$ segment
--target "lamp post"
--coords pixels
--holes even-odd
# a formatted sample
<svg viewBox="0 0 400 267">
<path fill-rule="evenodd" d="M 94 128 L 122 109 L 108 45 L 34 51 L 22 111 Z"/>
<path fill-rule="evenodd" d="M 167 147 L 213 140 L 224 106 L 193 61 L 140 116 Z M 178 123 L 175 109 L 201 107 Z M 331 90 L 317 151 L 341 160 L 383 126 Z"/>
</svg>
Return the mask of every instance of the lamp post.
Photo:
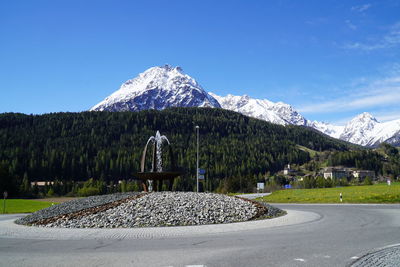
<svg viewBox="0 0 400 267">
<path fill-rule="evenodd" d="M 197 157 L 196 172 L 197 188 L 197 192 L 199 192 L 199 126 L 194 127 L 196 128 L 197 134 Z"/>
</svg>

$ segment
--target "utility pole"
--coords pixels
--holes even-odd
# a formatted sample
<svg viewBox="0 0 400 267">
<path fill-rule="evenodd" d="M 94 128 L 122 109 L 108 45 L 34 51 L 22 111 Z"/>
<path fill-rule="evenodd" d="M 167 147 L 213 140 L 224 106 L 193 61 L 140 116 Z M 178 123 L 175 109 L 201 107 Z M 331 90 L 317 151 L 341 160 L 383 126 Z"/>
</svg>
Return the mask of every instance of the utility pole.
<svg viewBox="0 0 400 267">
<path fill-rule="evenodd" d="M 197 188 L 197 192 L 199 192 L 199 127 L 197 124 L 196 128 L 197 134 L 197 157 L 196 172 Z"/>
</svg>

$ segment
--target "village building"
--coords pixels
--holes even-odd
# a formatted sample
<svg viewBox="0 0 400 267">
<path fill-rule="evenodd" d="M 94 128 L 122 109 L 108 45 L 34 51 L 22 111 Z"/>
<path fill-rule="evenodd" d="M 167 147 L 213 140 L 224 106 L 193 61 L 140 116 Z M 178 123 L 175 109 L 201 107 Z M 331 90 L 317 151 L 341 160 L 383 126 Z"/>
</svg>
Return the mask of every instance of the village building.
<svg viewBox="0 0 400 267">
<path fill-rule="evenodd" d="M 329 179 L 327 178 L 333 179 L 352 178 L 356 178 L 360 180 L 362 180 L 368 177 L 372 179 L 375 179 L 375 173 L 374 171 L 366 170 L 351 170 L 346 168 L 338 167 L 327 167 L 323 169 L 323 175 L 325 179 Z"/>
<path fill-rule="evenodd" d="M 375 173 L 374 171 L 366 170 L 356 170 L 352 172 L 353 177 L 355 178 L 362 179 L 366 179 L 364 178 L 368 177 L 372 179 L 375 179 Z"/>
<path fill-rule="evenodd" d="M 283 174 L 287 176 L 290 175 L 295 175 L 296 171 L 297 170 L 291 169 L 290 164 L 289 164 L 284 168 L 283 173 Z"/>
<path fill-rule="evenodd" d="M 324 178 L 326 179 L 330 178 L 331 179 L 340 179 L 349 177 L 351 175 L 351 171 L 347 169 L 343 168 L 329 167 L 325 168 L 324 167 L 323 174 Z"/>
<path fill-rule="evenodd" d="M 56 182 L 52 181 L 33 181 L 35 182 L 31 182 L 31 186 L 36 186 L 43 187 L 47 185 L 52 185 Z"/>
</svg>

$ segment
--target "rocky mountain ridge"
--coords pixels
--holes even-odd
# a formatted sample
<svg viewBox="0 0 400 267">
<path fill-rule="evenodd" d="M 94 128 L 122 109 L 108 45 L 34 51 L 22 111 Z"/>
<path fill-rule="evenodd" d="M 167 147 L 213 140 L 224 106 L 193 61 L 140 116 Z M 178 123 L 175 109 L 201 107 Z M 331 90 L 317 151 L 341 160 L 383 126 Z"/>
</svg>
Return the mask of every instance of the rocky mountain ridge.
<svg viewBox="0 0 400 267">
<path fill-rule="evenodd" d="M 273 102 L 266 99 L 260 99 L 252 98 L 248 95 L 236 96 L 229 94 L 224 97 L 204 90 L 196 80 L 183 72 L 182 68 L 165 65 L 158 67 L 153 67 L 140 74 L 135 78 L 129 80 L 122 84 L 120 88 L 102 101 L 89 110 L 94 111 L 137 111 L 149 109 L 161 110 L 170 107 L 210 107 L 228 109 L 252 117 L 282 125 L 294 125 L 310 127 L 330 136 L 338 139 L 365 146 L 376 146 L 383 142 L 400 145 L 400 120 L 379 123 L 371 114 L 365 112 L 355 117 L 344 126 L 335 125 L 328 123 L 308 120 L 298 112 L 291 105 L 281 102 Z"/>
</svg>

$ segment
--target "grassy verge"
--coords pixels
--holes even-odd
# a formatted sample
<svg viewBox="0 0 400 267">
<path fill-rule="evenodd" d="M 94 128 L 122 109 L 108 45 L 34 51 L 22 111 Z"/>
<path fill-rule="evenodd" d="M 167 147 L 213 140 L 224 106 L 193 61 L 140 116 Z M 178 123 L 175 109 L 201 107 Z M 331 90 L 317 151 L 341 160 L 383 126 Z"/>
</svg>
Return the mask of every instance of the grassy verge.
<svg viewBox="0 0 400 267">
<path fill-rule="evenodd" d="M 310 189 L 290 189 L 277 191 L 268 196 L 258 199 L 270 203 L 340 203 L 339 194 L 342 193 L 343 197 L 343 203 L 400 203 L 400 183 L 392 183 L 391 187 L 386 184 L 380 184 L 368 186 L 353 186 L 334 188 Z"/>
<path fill-rule="evenodd" d="M 31 200 L 21 199 L 7 199 L 5 203 L 6 204 L 5 209 L 5 213 L 9 214 L 16 213 L 29 213 L 34 212 L 41 209 L 46 208 L 52 205 L 58 203 L 52 202 L 48 202 Z M 0 214 L 4 214 L 3 206 L 4 204 L 4 200 L 0 200 Z"/>
</svg>

